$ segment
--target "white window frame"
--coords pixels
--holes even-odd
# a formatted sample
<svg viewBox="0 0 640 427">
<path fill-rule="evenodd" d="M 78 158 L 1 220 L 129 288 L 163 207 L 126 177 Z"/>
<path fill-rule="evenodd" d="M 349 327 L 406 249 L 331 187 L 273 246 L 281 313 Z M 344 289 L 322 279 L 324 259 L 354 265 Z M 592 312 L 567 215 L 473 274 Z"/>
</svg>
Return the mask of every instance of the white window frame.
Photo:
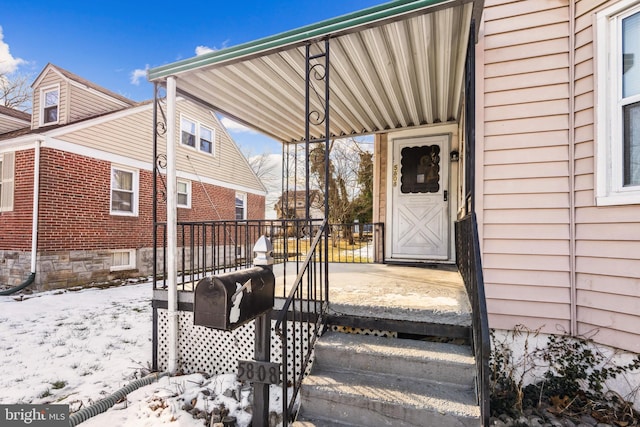
<svg viewBox="0 0 640 427">
<path fill-rule="evenodd" d="M 182 145 L 193 149 L 197 149 L 196 148 L 199 142 L 198 135 L 198 124 L 197 122 L 186 117 L 182 115 L 180 117 L 180 141 Z M 182 136 L 185 131 L 183 126 L 185 121 L 190 122 L 188 123 L 193 124 L 193 129 L 194 127 L 193 133 L 189 130 L 187 133 L 194 136 L 194 145 L 192 146 L 183 142 Z"/>
<path fill-rule="evenodd" d="M 61 95 L 60 88 L 60 84 L 55 85 L 41 88 L 40 93 L 40 109 L 39 107 L 40 118 L 39 120 L 40 126 L 48 126 L 58 124 L 60 121 L 60 99 Z M 57 110 L 56 121 L 45 122 L 45 104 L 46 94 L 53 91 L 57 91 L 58 95 L 58 102 L 56 106 Z"/>
<path fill-rule="evenodd" d="M 139 170 L 124 166 L 116 165 L 112 165 L 110 171 L 110 195 L 109 206 L 111 215 L 126 216 L 138 216 L 139 196 Z M 132 189 L 131 191 L 133 195 L 132 200 L 132 211 L 113 210 L 113 195 L 114 191 L 123 191 L 123 190 L 114 188 L 114 182 L 113 178 L 114 170 L 118 170 L 131 173 L 132 175 Z"/>
<path fill-rule="evenodd" d="M 180 193 L 177 185 L 176 188 L 178 195 L 182 194 L 186 194 L 187 198 L 187 200 L 186 204 L 180 204 L 178 200 L 180 199 L 176 198 L 177 202 L 177 207 L 190 209 L 191 207 L 191 200 L 192 190 L 191 181 L 180 179 L 178 179 L 177 182 L 178 184 L 183 183 L 186 185 L 186 193 Z"/>
<path fill-rule="evenodd" d="M 210 155 L 215 157 L 216 136 L 216 132 L 214 128 L 204 124 L 185 115 L 181 114 L 180 117 L 180 139 L 181 145 L 185 147 L 205 154 Z M 193 147 L 189 145 L 182 142 L 183 125 L 183 121 L 187 121 L 195 125 L 194 145 Z M 205 129 L 211 132 L 211 152 L 201 149 L 201 144 L 202 130 Z"/>
<path fill-rule="evenodd" d="M 237 192 L 235 193 L 234 204 L 234 218 L 239 221 L 248 219 L 247 218 L 247 194 L 242 192 Z M 237 218 L 237 213 L 236 211 L 237 207 L 236 203 L 236 199 L 241 199 L 243 202 L 243 218 Z"/>
<path fill-rule="evenodd" d="M 13 211 L 14 206 L 15 178 L 15 152 L 8 152 L 4 153 L 0 153 L 0 212 L 8 212 Z"/>
<path fill-rule="evenodd" d="M 640 0 L 623 0 L 595 14 L 596 16 L 596 76 L 597 80 L 596 95 L 596 178 L 595 193 L 596 205 L 600 206 L 634 204 L 640 204 L 640 186 L 623 186 L 623 136 L 622 83 L 622 19 L 640 12 Z M 624 105 L 640 101 L 640 95 L 636 95 L 627 100 Z"/>
<path fill-rule="evenodd" d="M 198 138 L 198 148 L 201 152 L 206 153 L 212 155 L 214 155 L 215 149 L 215 130 L 207 126 L 201 124 L 198 128 L 199 133 Z M 202 137 L 203 132 L 202 131 L 203 129 L 207 130 L 212 133 L 211 134 L 211 139 L 212 140 L 208 141 L 211 145 L 211 151 L 207 151 L 202 149 L 201 142 L 203 138 Z"/>
<path fill-rule="evenodd" d="M 136 249 L 120 249 L 118 250 L 111 250 L 111 262 L 110 271 L 120 271 L 136 269 Z M 128 253 L 129 257 L 129 264 L 123 265 L 125 264 L 114 265 L 113 261 L 115 254 L 120 254 L 122 253 Z"/>
</svg>

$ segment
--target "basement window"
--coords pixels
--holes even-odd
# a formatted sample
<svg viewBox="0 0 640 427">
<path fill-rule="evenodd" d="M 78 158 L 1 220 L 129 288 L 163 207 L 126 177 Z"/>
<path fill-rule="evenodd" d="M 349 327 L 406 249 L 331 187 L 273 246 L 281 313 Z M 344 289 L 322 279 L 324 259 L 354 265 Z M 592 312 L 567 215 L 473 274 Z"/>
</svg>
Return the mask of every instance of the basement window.
<svg viewBox="0 0 640 427">
<path fill-rule="evenodd" d="M 111 255 L 111 264 L 110 271 L 118 271 L 136 269 L 136 249 L 130 249 L 128 250 L 114 250 Z"/>
</svg>

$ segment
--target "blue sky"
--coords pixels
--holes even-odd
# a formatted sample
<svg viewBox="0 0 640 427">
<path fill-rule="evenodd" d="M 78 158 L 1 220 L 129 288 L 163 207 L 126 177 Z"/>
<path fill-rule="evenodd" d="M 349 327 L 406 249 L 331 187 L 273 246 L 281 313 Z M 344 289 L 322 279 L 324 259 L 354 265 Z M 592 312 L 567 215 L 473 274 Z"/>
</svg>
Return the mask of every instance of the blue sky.
<svg viewBox="0 0 640 427">
<path fill-rule="evenodd" d="M 0 72 L 9 67 L 34 79 L 46 64 L 50 62 L 113 91 L 138 101 L 152 98 L 152 86 L 147 82 L 143 71 L 148 67 L 153 67 L 195 56 L 197 48 L 220 49 L 285 31 L 385 2 L 385 0 L 345 0 L 315 1 L 293 0 L 267 1 L 206 1 L 184 0 L 174 2 L 130 0 L 87 0 L 83 1 L 19 0 L 0 0 Z M 230 129 L 233 136 L 246 152 L 257 154 L 264 152 L 279 152 L 279 144 L 254 133 Z"/>
</svg>

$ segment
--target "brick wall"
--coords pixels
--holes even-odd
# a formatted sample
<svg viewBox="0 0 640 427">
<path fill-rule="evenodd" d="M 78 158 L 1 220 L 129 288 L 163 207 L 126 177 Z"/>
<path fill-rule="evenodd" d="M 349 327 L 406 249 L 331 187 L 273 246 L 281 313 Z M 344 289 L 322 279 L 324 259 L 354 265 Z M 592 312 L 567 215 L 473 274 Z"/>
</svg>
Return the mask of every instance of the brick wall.
<svg viewBox="0 0 640 427">
<path fill-rule="evenodd" d="M 30 251 L 31 247 L 32 217 L 33 191 L 33 177 L 34 149 L 15 152 L 14 202 L 14 207 L 13 211 L 7 212 L 0 212 L 0 250 L 17 251 Z"/>
<path fill-rule="evenodd" d="M 50 148 L 41 148 L 40 198 L 38 246 L 38 273 L 35 283 L 42 289 L 71 286 L 92 282 L 109 280 L 117 276 L 149 274 L 146 267 L 140 266 L 141 271 L 110 273 L 110 249 L 135 249 L 146 253 L 152 245 L 152 171 L 139 170 L 139 214 L 135 217 L 110 215 L 110 195 L 111 163 Z M 18 255 L 31 249 L 32 198 L 33 192 L 33 150 L 16 152 L 15 202 L 14 211 L 0 213 L 0 252 L 11 255 L 11 283 L 19 282 L 20 277 L 27 278 L 29 271 L 29 257 L 21 257 L 27 261 L 17 263 Z M 193 181 L 192 186 L 192 209 L 178 209 L 178 221 L 210 221 L 235 218 L 235 190 Z M 260 219 L 264 217 L 265 197 L 248 194 L 248 219 Z M 0 283 L 9 283 L 9 268 L 3 268 L 0 259 Z M 158 218 L 161 222 L 166 218 L 164 202 L 158 204 Z M 165 188 L 159 178 L 158 190 Z"/>
</svg>

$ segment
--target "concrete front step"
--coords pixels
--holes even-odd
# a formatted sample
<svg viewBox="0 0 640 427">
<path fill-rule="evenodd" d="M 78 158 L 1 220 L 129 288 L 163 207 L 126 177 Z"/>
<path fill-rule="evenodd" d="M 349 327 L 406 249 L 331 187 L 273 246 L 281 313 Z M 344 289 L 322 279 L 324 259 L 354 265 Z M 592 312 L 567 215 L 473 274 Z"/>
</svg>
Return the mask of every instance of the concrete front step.
<svg viewBox="0 0 640 427">
<path fill-rule="evenodd" d="M 322 371 L 311 375 L 305 379 L 302 389 L 302 413 L 305 418 L 329 421 L 333 420 L 355 426 L 390 426 L 397 427 L 420 426 L 458 427 L 478 427 L 480 423 L 480 411 L 475 402 L 475 394 L 472 388 L 455 385 L 380 374 L 376 376 L 352 371 Z"/>
<path fill-rule="evenodd" d="M 475 376 L 475 364 L 470 347 L 452 344 L 341 333 L 329 332 L 319 339 L 315 348 L 315 371 L 338 369 L 356 370 L 450 383 L 473 387 Z"/>
<path fill-rule="evenodd" d="M 314 364 L 310 375 L 304 380 L 301 391 L 301 419 L 308 420 L 299 427 L 324 427 L 330 425 L 361 426 L 409 426 L 480 427 L 480 410 L 476 402 L 474 385 L 475 364 L 469 347 L 450 344 L 330 332 L 321 337 L 316 344 Z"/>
</svg>

